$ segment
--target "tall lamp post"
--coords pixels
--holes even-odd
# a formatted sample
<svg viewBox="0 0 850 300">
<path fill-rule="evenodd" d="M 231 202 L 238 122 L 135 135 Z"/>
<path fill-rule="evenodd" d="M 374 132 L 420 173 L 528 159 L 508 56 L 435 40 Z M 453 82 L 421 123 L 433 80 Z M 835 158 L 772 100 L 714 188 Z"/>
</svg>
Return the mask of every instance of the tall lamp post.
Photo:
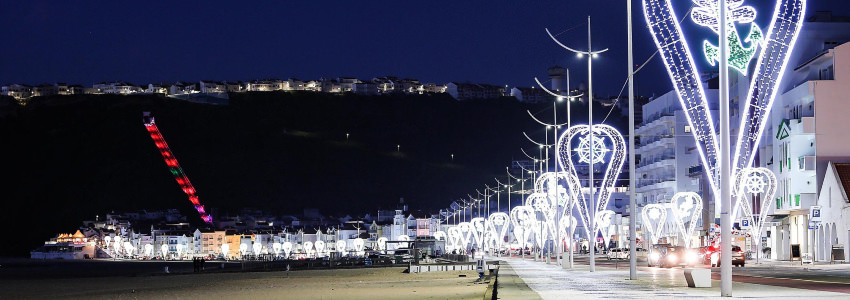
<svg viewBox="0 0 850 300">
<path fill-rule="evenodd" d="M 628 149 L 629 155 L 629 250 L 629 280 L 637 280 L 636 227 L 636 167 L 635 162 L 636 158 L 635 147 L 635 119 L 634 89 L 633 85 L 634 77 L 633 49 L 632 32 L 632 0 L 626 0 L 627 4 L 627 34 L 628 78 L 629 99 L 628 103 L 629 109 L 628 121 L 629 135 Z"/>
<path fill-rule="evenodd" d="M 602 53 L 608 50 L 607 48 L 599 51 L 592 51 L 591 32 L 591 19 L 588 15 L 588 47 L 587 51 L 581 51 L 573 49 L 561 43 L 548 30 L 546 30 L 549 35 L 557 44 L 566 49 L 577 54 L 579 57 L 588 56 L 588 112 L 589 118 L 588 123 L 589 133 L 589 143 L 593 144 L 594 140 L 592 116 L 593 109 L 592 68 L 592 58 L 597 57 L 599 53 Z M 589 258 L 590 272 L 595 272 L 595 257 L 594 257 L 596 242 L 596 234 L 595 213 L 597 209 L 594 194 L 594 147 L 590 147 L 589 156 L 589 178 L 588 185 L 590 193 L 589 200 L 588 220 L 593 224 L 590 225 L 592 233 L 588 235 L 591 239 L 591 247 L 589 247 Z"/>
</svg>

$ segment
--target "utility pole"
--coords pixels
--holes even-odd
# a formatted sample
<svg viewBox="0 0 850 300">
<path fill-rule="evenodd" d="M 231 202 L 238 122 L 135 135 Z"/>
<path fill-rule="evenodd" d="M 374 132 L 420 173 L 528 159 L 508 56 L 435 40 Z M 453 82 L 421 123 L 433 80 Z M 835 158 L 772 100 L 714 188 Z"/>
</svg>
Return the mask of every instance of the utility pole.
<svg viewBox="0 0 850 300">
<path fill-rule="evenodd" d="M 728 90 L 728 69 L 727 12 L 727 1 L 719 1 L 719 63 L 719 93 L 720 105 L 719 109 L 720 121 L 720 140 L 719 144 L 720 150 L 720 190 L 721 212 L 721 297 L 732 297 L 731 231 L 732 227 L 730 215 L 731 207 L 731 194 L 730 145 L 729 97 Z"/>
<path fill-rule="evenodd" d="M 636 158 L 635 147 L 635 114 L 634 91 L 633 83 L 634 81 L 633 44 L 632 37 L 632 0 L 626 0 L 627 4 L 627 13 L 628 19 L 627 23 L 628 55 L 628 66 L 629 112 L 628 120 L 629 124 L 629 143 L 628 147 L 629 157 L 629 237 L 629 280 L 637 280 L 636 226 L 636 167 L 635 162 Z"/>
</svg>

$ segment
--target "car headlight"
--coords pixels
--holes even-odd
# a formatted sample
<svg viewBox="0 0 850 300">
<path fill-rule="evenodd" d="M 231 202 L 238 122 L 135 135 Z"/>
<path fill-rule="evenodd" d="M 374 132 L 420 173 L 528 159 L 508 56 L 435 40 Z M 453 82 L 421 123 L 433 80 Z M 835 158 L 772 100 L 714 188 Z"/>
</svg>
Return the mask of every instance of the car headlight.
<svg viewBox="0 0 850 300">
<path fill-rule="evenodd" d="M 690 252 L 686 254 L 686 259 L 688 263 L 696 263 L 697 259 L 698 261 L 698 257 L 697 253 L 693 252 Z"/>
<path fill-rule="evenodd" d="M 657 253 L 651 253 L 650 255 L 650 259 L 654 260 L 658 260 L 660 257 L 661 256 Z"/>
<path fill-rule="evenodd" d="M 675 254 L 671 254 L 667 256 L 667 258 L 668 262 L 675 262 L 679 259 L 678 258 Z"/>
</svg>

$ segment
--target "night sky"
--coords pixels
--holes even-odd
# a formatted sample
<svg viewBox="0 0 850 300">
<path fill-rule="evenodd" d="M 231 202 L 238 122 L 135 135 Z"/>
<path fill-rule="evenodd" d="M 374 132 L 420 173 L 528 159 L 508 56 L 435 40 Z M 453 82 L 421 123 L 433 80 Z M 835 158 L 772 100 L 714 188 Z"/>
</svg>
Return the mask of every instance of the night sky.
<svg viewBox="0 0 850 300">
<path fill-rule="evenodd" d="M 553 43 L 543 30 L 548 27 L 565 45 L 586 50 L 586 17 L 593 16 L 594 48 L 612 48 L 594 64 L 594 90 L 601 96 L 617 94 L 625 79 L 626 42 L 625 1 L 276 1 L 272 3 L 236 3 L 229 1 L 35 1 L 7 1 L 0 14 L 0 84 L 20 83 L 31 84 L 59 82 L 78 83 L 86 86 L 103 81 L 122 80 L 137 84 L 183 80 L 246 80 L 264 78 L 288 78 L 313 79 L 344 76 L 365 79 L 386 75 L 417 78 L 424 82 L 466 81 L 514 86 L 532 86 L 534 77 L 545 77 L 547 68 L 554 64 L 570 68 L 573 86 L 586 79 L 586 63 Z M 635 1 L 635 62 L 640 64 L 655 51 L 641 14 L 640 1 Z M 664 72 L 661 62 L 656 60 L 637 77 L 639 94 L 664 93 L 671 88 L 669 81 L 650 79 Z M 837 14 L 850 15 L 847 2 L 820 0 L 809 2 L 809 15 L 818 10 L 832 10 Z M 763 18 L 769 15 L 773 1 L 747 0 L 747 4 L 758 7 Z M 677 13 L 682 16 L 692 1 L 677 1 Z M 703 30 L 689 22 L 684 30 Z"/>
</svg>

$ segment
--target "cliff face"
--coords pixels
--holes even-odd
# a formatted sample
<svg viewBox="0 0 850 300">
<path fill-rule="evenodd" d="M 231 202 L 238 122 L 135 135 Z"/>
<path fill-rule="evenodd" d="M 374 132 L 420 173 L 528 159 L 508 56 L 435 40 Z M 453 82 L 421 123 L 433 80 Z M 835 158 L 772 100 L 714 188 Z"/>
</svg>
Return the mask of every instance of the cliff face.
<svg viewBox="0 0 850 300">
<path fill-rule="evenodd" d="M 305 207 L 319 208 L 323 213 L 343 212 L 354 215 L 393 207 L 402 196 L 412 208 L 440 208 L 503 175 L 511 160 L 524 158 L 520 148 L 537 153 L 521 132 L 543 140 L 543 130 L 527 114 L 526 109 L 549 121 L 552 104 L 530 105 L 518 103 L 512 98 L 458 102 L 445 95 L 423 96 L 364 96 L 309 93 L 232 93 L 229 106 L 202 105 L 156 96 L 125 96 L 89 95 L 36 99 L 0 120 L 4 179 L 2 187 L 4 229 L 21 241 L 0 248 L 0 255 L 23 255 L 52 235 L 77 228 L 82 220 L 113 211 L 178 208 L 196 224 L 201 221 L 170 173 L 142 124 L 142 111 L 151 111 L 163 135 L 209 211 L 254 207 L 282 212 L 298 212 Z M 587 109 L 578 105 L 573 107 L 573 121 L 579 124 Z M 600 119 L 608 112 L 600 108 Z"/>
</svg>

